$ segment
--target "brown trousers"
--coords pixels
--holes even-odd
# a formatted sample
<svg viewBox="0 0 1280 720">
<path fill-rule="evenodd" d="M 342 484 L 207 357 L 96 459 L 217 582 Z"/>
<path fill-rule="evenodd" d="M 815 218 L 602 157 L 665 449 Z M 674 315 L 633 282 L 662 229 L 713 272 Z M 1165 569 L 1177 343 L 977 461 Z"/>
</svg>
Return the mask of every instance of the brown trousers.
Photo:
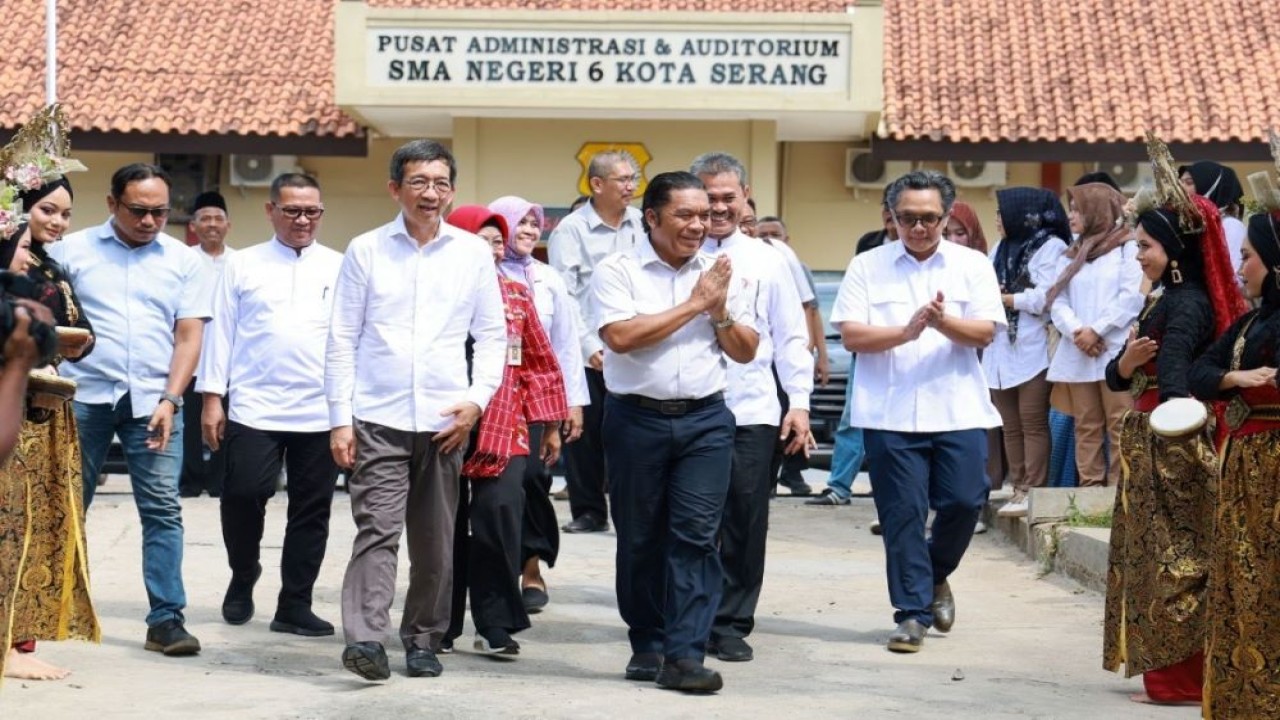
<svg viewBox="0 0 1280 720">
<path fill-rule="evenodd" d="M 356 420 L 354 426 L 357 459 L 349 483 L 352 514 L 358 529 L 342 589 L 342 624 L 346 642 L 385 642 L 390 625 L 390 608 L 394 599 L 399 543 L 402 529 L 406 532 L 410 572 L 400 631 L 403 647 L 438 650 L 449 625 L 453 576 L 453 544 L 460 475 L 464 449 L 443 455 L 433 441 L 435 433 L 414 433 Z"/>
<path fill-rule="evenodd" d="M 1009 479 L 1016 491 L 1025 492 L 1034 487 L 1041 487 L 1046 484 L 1050 457 L 1050 435 L 1048 423 L 1049 399 L 1051 385 L 1045 378 L 1047 371 L 1043 371 L 1017 387 L 991 391 L 992 400 L 1001 416 L 1003 424 L 1002 432 Z"/>
<path fill-rule="evenodd" d="M 1086 383 L 1065 383 L 1069 396 L 1075 421 L 1076 455 L 1080 486 L 1116 486 L 1120 479 L 1120 439 L 1121 423 L 1125 412 L 1132 408 L 1132 397 L 1126 392 L 1112 392 L 1107 387 L 1104 380 Z M 1111 450 L 1109 464 L 1104 453 L 1104 435 L 1109 437 Z"/>
</svg>

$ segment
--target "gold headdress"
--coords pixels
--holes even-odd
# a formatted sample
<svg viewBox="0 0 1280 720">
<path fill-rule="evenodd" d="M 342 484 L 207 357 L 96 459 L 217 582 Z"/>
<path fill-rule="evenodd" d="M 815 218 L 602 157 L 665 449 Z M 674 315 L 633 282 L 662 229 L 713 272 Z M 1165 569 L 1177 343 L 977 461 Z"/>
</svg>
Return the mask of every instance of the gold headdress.
<svg viewBox="0 0 1280 720">
<path fill-rule="evenodd" d="M 1134 220 L 1144 212 L 1162 207 L 1170 209 L 1178 215 L 1181 231 L 1185 233 L 1198 233 L 1205 229 L 1205 219 L 1188 194 L 1179 177 L 1174 160 L 1166 144 L 1151 131 L 1146 130 L 1146 144 L 1155 182 L 1155 187 L 1145 187 L 1134 197 L 1132 216 Z"/>
<path fill-rule="evenodd" d="M 0 150 L 0 238 L 8 238 L 24 220 L 19 196 L 22 192 L 38 189 L 70 172 L 87 170 L 85 166 L 77 160 L 68 157 L 70 146 L 66 131 L 67 123 L 59 105 L 53 104 L 36 113 L 14 136 L 8 145 Z"/>
<path fill-rule="evenodd" d="M 1268 172 L 1262 171 L 1248 175 L 1247 179 L 1256 201 L 1262 212 L 1269 213 L 1280 212 L 1280 193 L 1273 183 Z M 1268 134 L 1271 153 L 1278 169 L 1280 169 L 1280 137 L 1274 128 L 1268 128 Z"/>
</svg>

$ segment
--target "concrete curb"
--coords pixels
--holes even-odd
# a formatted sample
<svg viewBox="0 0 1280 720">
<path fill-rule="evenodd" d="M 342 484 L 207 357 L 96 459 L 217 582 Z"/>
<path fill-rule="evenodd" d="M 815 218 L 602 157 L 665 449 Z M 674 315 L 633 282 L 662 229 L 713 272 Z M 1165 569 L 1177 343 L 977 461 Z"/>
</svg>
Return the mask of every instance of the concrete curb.
<svg viewBox="0 0 1280 720">
<path fill-rule="evenodd" d="M 999 517 L 997 513 L 1004 500 L 990 502 L 984 513 L 988 527 L 993 528 L 1040 565 L 1044 572 L 1057 572 L 1073 579 L 1085 587 L 1098 592 L 1105 592 L 1108 567 L 1110 528 L 1074 527 L 1068 523 L 1073 509 L 1083 515 L 1098 515 L 1111 509 L 1114 504 L 1115 488 L 1039 488 L 1032 491 L 1029 512 L 1025 517 L 1011 518 Z"/>
</svg>

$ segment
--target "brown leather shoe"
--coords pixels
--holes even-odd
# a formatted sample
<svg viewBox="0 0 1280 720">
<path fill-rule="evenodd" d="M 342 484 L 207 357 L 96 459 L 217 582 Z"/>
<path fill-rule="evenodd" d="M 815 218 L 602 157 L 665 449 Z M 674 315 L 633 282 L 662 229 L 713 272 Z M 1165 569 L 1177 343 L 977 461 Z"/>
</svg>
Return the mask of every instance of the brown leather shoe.
<svg viewBox="0 0 1280 720">
<path fill-rule="evenodd" d="M 926 628 L 916 620 L 912 618 L 908 618 L 900 623 L 895 631 L 890 635 L 887 645 L 887 649 L 893 652 L 906 653 L 915 653 L 921 649 L 924 637 L 927 632 Z"/>
<path fill-rule="evenodd" d="M 930 607 L 934 619 L 932 627 L 944 633 L 951 631 L 955 618 L 955 601 L 948 582 L 944 581 L 943 583 L 934 587 L 933 600 Z"/>
</svg>

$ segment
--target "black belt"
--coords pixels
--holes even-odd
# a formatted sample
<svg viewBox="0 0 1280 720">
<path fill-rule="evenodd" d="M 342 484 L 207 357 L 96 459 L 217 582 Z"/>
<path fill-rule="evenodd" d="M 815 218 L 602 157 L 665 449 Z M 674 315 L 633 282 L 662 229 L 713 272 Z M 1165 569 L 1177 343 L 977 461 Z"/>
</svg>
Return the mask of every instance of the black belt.
<svg viewBox="0 0 1280 720">
<path fill-rule="evenodd" d="M 655 411 L 667 416 L 682 416 L 711 405 L 723 402 L 723 392 L 719 392 L 697 399 L 685 399 L 661 400 L 634 394 L 610 394 L 617 400 L 646 409 Z"/>
</svg>

